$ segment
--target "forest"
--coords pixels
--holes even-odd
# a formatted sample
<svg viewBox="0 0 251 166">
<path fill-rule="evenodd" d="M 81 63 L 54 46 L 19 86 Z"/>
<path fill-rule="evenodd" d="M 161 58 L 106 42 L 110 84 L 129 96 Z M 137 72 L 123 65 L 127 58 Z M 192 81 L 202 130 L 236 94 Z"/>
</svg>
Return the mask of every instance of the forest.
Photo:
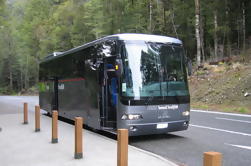
<svg viewBox="0 0 251 166">
<path fill-rule="evenodd" d="M 251 4 L 249 0 L 0 0 L 0 93 L 11 94 L 25 90 L 35 86 L 38 81 L 39 62 L 50 53 L 58 51 L 64 51 L 69 49 L 108 35 L 120 33 L 136 33 L 155 34 L 174 37 L 181 39 L 184 45 L 186 56 L 190 58 L 193 62 L 197 66 L 205 62 L 214 61 L 235 55 L 241 56 L 245 56 L 247 51 L 251 46 Z"/>
</svg>

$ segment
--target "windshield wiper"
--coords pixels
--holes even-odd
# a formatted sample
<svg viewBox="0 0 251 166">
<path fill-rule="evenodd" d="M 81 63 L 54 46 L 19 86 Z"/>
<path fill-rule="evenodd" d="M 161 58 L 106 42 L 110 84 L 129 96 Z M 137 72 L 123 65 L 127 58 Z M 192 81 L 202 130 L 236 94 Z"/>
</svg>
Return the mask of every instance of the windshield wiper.
<svg viewBox="0 0 251 166">
<path fill-rule="evenodd" d="M 149 105 L 150 101 L 154 100 L 153 99 L 153 96 L 149 96 L 151 97 L 148 97 L 146 103 L 145 101 L 145 105 Z"/>
<path fill-rule="evenodd" d="M 154 96 L 150 96 L 149 98 L 148 96 L 146 103 L 145 101 L 145 105 L 148 105 L 154 98 Z"/>
</svg>

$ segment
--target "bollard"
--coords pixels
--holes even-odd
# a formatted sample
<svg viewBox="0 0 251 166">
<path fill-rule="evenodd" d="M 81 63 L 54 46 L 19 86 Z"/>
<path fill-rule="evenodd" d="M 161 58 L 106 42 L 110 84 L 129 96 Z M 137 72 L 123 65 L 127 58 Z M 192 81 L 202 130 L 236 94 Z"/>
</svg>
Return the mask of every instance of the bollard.
<svg viewBox="0 0 251 166">
<path fill-rule="evenodd" d="M 117 134 L 117 166 L 128 166 L 128 129 L 118 129 Z"/>
<path fill-rule="evenodd" d="M 28 103 L 24 103 L 23 111 L 24 113 L 24 120 L 23 124 L 28 124 Z"/>
<path fill-rule="evenodd" d="M 82 131 L 83 125 L 83 118 L 81 117 L 75 117 L 75 153 L 74 157 L 75 159 L 79 159 L 83 158 L 83 151 L 82 147 L 83 149 L 82 138 L 83 136 L 82 135 L 83 129 Z"/>
<path fill-rule="evenodd" d="M 204 166 L 221 166 L 222 164 L 222 154 L 218 152 L 205 152 L 204 155 Z"/>
<path fill-rule="evenodd" d="M 58 111 L 54 111 L 56 110 L 52 111 L 52 141 L 50 142 L 54 143 L 58 143 Z"/>
<path fill-rule="evenodd" d="M 35 132 L 39 132 L 40 130 L 40 106 L 35 106 Z"/>
</svg>

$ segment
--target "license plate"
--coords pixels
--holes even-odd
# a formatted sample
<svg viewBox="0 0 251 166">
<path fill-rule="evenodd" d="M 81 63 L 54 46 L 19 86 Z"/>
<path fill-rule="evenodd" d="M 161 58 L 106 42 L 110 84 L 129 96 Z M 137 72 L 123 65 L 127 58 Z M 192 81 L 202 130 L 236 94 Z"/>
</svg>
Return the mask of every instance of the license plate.
<svg viewBox="0 0 251 166">
<path fill-rule="evenodd" d="M 159 123 L 161 124 L 157 124 L 157 129 L 163 129 L 168 127 L 168 123 Z"/>
</svg>

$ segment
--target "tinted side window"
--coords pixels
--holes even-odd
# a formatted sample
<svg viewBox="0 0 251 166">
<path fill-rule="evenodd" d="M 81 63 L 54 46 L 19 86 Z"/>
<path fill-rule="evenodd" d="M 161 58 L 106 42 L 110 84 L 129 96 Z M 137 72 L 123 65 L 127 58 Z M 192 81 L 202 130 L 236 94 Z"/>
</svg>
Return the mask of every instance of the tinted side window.
<svg viewBox="0 0 251 166">
<path fill-rule="evenodd" d="M 88 59 L 96 59 L 97 57 L 97 45 L 93 46 L 92 46 L 87 49 L 89 49 L 88 52 L 86 52 L 88 55 Z"/>
<path fill-rule="evenodd" d="M 85 62 L 86 54 L 84 55 L 83 56 L 83 52 L 79 52 L 78 54 L 74 56 L 73 63 L 74 68 L 73 70 L 75 71 L 74 75 L 78 77 L 84 77 L 85 73 Z"/>
<path fill-rule="evenodd" d="M 66 78 L 79 77 L 84 77 L 85 71 L 85 61 L 91 59 L 95 64 L 98 59 L 103 58 L 114 56 L 116 55 L 116 42 L 112 40 L 109 40 L 104 42 L 96 44 L 93 46 L 86 48 L 85 49 L 73 54 L 66 55 L 62 57 L 54 59 L 48 62 L 45 62 L 40 64 L 40 68 L 39 79 L 42 80 L 47 80 L 52 78 L 53 77 Z"/>
</svg>

